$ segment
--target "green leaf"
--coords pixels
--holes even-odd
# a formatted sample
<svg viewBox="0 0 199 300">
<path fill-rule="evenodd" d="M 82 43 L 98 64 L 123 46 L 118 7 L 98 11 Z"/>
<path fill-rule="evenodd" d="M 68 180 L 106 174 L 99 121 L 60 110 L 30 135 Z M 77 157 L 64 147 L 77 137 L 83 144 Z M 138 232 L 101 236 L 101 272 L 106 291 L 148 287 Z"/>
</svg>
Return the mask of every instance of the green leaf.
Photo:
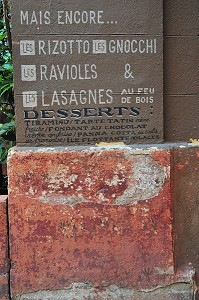
<svg viewBox="0 0 199 300">
<path fill-rule="evenodd" d="M 6 123 L 1 126 L 0 131 L 0 136 L 1 136 L 6 133 L 15 129 L 16 125 L 16 122 L 13 121 L 13 122 Z"/>
<path fill-rule="evenodd" d="M 2 66 L 3 69 L 9 71 L 13 71 L 13 66 L 9 63 L 4 63 Z"/>
<path fill-rule="evenodd" d="M 7 160 L 8 153 L 8 149 L 6 147 L 2 147 L 1 149 L 0 147 L 0 159 L 1 163 L 5 163 Z"/>
<path fill-rule="evenodd" d="M 0 32 L 0 41 L 1 41 L 6 37 L 6 33 L 5 32 L 3 33 Z"/>
<path fill-rule="evenodd" d="M 7 84 L 0 88 L 0 97 L 4 95 L 2 94 L 6 94 L 4 93 L 13 88 L 13 83 L 8 83 L 10 84 Z"/>
</svg>

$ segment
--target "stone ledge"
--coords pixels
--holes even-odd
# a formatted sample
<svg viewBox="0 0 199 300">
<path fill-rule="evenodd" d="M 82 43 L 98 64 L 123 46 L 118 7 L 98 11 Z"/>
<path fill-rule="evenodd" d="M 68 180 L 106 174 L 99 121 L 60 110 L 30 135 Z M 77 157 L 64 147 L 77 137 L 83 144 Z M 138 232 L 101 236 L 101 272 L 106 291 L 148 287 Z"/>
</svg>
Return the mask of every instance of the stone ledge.
<svg viewBox="0 0 199 300">
<path fill-rule="evenodd" d="M 40 291 L 36 293 L 21 295 L 16 298 L 16 300 L 46 300 L 50 299 L 57 300 L 103 300 L 122 300 L 120 299 L 129 300 L 187 300 L 191 300 L 193 295 L 193 289 L 191 284 L 179 283 L 174 284 L 166 287 L 158 288 L 152 291 L 138 292 L 138 291 L 122 288 L 116 286 L 112 286 L 99 290 L 96 288 L 94 288 L 88 284 L 79 283 L 75 283 L 70 286 L 62 290 L 56 291 Z"/>
</svg>

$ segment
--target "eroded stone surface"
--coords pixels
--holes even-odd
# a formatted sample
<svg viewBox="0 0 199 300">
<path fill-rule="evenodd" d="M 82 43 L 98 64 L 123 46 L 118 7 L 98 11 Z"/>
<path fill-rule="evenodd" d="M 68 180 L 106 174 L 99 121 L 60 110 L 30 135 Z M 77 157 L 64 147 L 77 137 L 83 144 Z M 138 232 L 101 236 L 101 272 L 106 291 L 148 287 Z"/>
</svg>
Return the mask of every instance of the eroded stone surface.
<svg viewBox="0 0 199 300">
<path fill-rule="evenodd" d="M 140 292 L 133 290 L 122 288 L 116 286 L 112 286 L 99 290 L 87 284 L 76 283 L 62 290 L 53 292 L 51 291 L 41 291 L 37 293 L 27 294 L 19 296 L 15 299 L 20 300 L 47 300 L 51 299 L 56 300 L 123 300 L 164 300 L 192 300 L 193 290 L 191 284 L 180 283 L 171 285 L 171 286 L 156 289 L 156 290 L 144 292 Z"/>
<path fill-rule="evenodd" d="M 74 205 L 84 202 L 89 202 L 118 205 L 123 204 L 127 204 L 137 201 L 150 199 L 158 195 L 163 186 L 168 173 L 167 168 L 156 161 L 148 154 L 144 152 L 138 155 L 130 152 L 120 151 L 106 151 L 102 152 L 90 151 L 83 151 L 78 154 L 74 152 L 61 152 L 59 154 L 48 153 L 44 154 L 38 153 L 34 153 L 34 165 L 31 160 L 31 154 L 19 157 L 23 161 L 18 172 L 17 185 L 12 187 L 16 193 L 23 194 L 36 200 L 54 205 Z"/>
<path fill-rule="evenodd" d="M 6 206 L 7 196 L 1 195 L 0 196 L 0 275 L 8 272 L 8 249 L 7 224 L 7 211 Z"/>
<path fill-rule="evenodd" d="M 173 167 L 174 189 L 174 219 L 175 241 L 175 258 L 176 266 L 180 268 L 185 265 L 192 265 L 196 270 L 199 275 L 199 238 L 198 240 L 199 232 L 199 145 L 194 147 L 178 149 L 174 149 L 172 154 L 173 156 Z"/>
<path fill-rule="evenodd" d="M 166 150 L 133 150 L 128 149 L 102 150 L 85 150 L 35 151 L 31 150 L 13 152 L 9 160 L 9 199 L 11 254 L 13 265 L 11 272 L 11 287 L 13 295 L 28 293 L 40 290 L 60 290 L 74 282 L 89 282 L 93 286 L 101 288 L 105 286 L 115 285 L 137 290 L 150 289 L 175 281 L 174 267 L 172 247 L 172 224 L 170 178 L 169 174 L 170 162 L 170 152 Z M 64 199 L 74 199 L 68 202 Z"/>
<path fill-rule="evenodd" d="M 8 283 L 9 285 L 8 278 L 9 267 L 8 252 L 8 239 L 7 218 L 7 196 L 5 195 L 0 195 L 0 300 L 8 300 L 9 298 L 9 288 Z"/>
<path fill-rule="evenodd" d="M 1 274 L 0 277 L 0 300 L 10 300 L 9 295 L 9 288 L 8 283 L 9 285 L 8 278 L 8 274 Z"/>
</svg>

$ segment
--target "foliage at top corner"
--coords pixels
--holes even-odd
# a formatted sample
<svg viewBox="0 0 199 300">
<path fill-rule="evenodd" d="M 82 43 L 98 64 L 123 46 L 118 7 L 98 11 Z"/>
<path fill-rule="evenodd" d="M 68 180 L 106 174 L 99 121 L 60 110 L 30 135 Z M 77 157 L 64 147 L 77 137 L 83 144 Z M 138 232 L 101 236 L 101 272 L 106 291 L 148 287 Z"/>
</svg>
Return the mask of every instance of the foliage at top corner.
<svg viewBox="0 0 199 300">
<path fill-rule="evenodd" d="M 10 30 L 9 9 L 7 0 L 0 0 L 0 163 L 6 163 L 7 159 L 8 151 L 15 143 L 16 138 L 15 133 L 15 128 L 16 126 L 14 112 L 14 107 L 13 84 L 13 69 L 12 60 L 11 39 Z M 6 14 L 6 17 L 3 16 Z"/>
<path fill-rule="evenodd" d="M 8 27 L 10 26 L 9 13 L 8 11 L 6 22 L 4 16 L 5 11 L 5 7 L 4 6 L 6 1 L 0 0 L 0 110 L 4 112 L 4 113 L 11 112 L 11 110 L 14 115 L 14 106 L 13 85 L 13 72 L 12 57 L 11 50 L 9 46 L 8 35 Z M 7 20 L 7 25 L 6 23 Z"/>
</svg>

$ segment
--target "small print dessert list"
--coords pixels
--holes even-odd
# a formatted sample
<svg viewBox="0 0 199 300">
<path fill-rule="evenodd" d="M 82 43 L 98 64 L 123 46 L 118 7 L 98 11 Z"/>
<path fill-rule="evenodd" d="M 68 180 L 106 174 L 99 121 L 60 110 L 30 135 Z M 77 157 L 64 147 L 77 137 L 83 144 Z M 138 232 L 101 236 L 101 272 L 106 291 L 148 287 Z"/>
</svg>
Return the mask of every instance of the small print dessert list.
<svg viewBox="0 0 199 300">
<path fill-rule="evenodd" d="M 79 145 L 94 144 L 102 142 L 122 142 L 129 144 L 161 142 L 163 138 L 162 77 L 162 43 L 161 22 L 162 22 L 160 1 L 154 1 L 154 5 L 158 6 L 160 13 L 156 16 L 147 14 L 149 8 L 145 6 L 144 1 L 121 1 L 119 8 L 117 1 L 111 5 L 104 0 L 96 6 L 89 2 L 86 6 L 84 1 L 79 1 L 79 6 L 75 5 L 74 1 L 61 1 L 57 2 L 46 1 L 36 4 L 34 8 L 29 0 L 13 5 L 13 50 L 15 91 L 17 122 L 17 145 L 49 146 L 58 145 Z M 157 24 L 161 25 L 157 31 Z"/>
</svg>

